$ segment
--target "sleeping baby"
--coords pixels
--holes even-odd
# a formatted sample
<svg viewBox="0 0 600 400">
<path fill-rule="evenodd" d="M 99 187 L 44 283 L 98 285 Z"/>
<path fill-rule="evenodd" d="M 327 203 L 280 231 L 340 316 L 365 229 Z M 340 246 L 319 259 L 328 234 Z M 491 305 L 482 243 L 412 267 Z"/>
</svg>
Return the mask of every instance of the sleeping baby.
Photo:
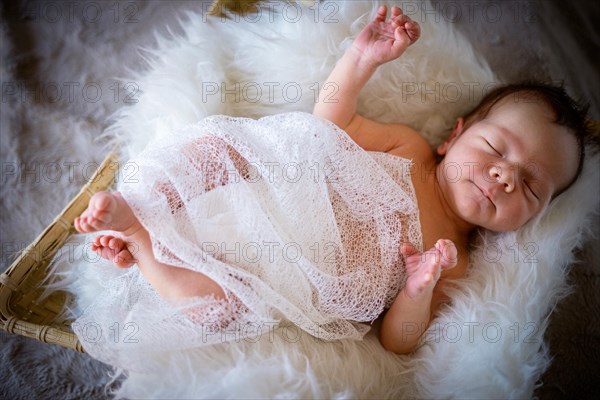
<svg viewBox="0 0 600 400">
<path fill-rule="evenodd" d="M 135 179 L 122 182 L 118 192 L 99 192 L 92 197 L 86 211 L 74 221 L 78 232 L 113 231 L 97 235 L 91 248 L 121 269 L 136 265 L 153 290 L 166 302 L 194 298 L 205 299 L 185 313 L 195 326 L 243 332 L 247 326 L 268 327 L 286 321 L 323 340 L 360 339 L 370 329 L 366 323 L 383 316 L 380 334 L 382 346 L 399 354 L 413 351 L 439 307 L 448 301 L 444 289 L 467 272 L 469 244 L 478 228 L 500 231 L 516 230 L 547 207 L 550 202 L 573 184 L 582 170 L 586 111 L 570 99 L 562 88 L 533 83 L 505 86 L 491 91 L 471 113 L 458 119 L 448 138 L 434 152 L 417 131 L 401 123 L 383 124 L 356 114 L 358 94 L 379 66 L 395 59 L 419 38 L 420 27 L 395 6 L 388 17 L 387 7 L 381 5 L 375 18 L 364 28 L 330 74 L 312 114 L 295 112 L 254 119 L 213 116 L 175 132 L 172 136 L 153 140 L 131 163 L 137 168 Z"/>
</svg>

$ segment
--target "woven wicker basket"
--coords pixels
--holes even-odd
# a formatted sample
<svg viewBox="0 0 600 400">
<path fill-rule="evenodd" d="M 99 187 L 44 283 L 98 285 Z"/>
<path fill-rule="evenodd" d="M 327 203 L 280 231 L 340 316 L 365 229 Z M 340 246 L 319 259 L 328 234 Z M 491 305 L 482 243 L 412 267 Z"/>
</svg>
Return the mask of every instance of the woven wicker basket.
<svg viewBox="0 0 600 400">
<path fill-rule="evenodd" d="M 70 236 L 75 232 L 73 220 L 85 210 L 92 195 L 108 188 L 114 183 L 118 168 L 116 152 L 111 151 L 88 182 L 46 229 L 24 250 L 7 270 L 0 275 L 0 327 L 8 332 L 30 337 L 44 342 L 57 344 L 83 352 L 83 348 L 70 326 L 71 321 L 62 319 L 64 307 L 70 299 L 69 293 L 62 291 L 56 291 L 44 298 L 40 298 L 44 290 L 43 283 L 52 283 L 52 279 L 48 280 L 47 275 L 52 258 Z"/>
</svg>

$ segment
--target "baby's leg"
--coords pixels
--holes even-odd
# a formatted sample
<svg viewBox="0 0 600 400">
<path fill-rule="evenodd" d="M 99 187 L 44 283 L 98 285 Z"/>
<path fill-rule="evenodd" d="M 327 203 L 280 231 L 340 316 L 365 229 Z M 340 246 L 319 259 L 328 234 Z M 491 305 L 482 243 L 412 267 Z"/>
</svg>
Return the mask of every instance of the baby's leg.
<svg viewBox="0 0 600 400">
<path fill-rule="evenodd" d="M 233 183 L 240 179 L 249 177 L 248 162 L 230 145 L 220 138 L 212 136 L 204 136 L 193 141 L 183 147 L 181 151 L 186 160 L 176 174 L 198 177 L 196 190 L 200 193 L 208 192 L 218 187 Z M 160 193 L 165 197 L 172 215 L 185 211 L 185 203 L 182 195 L 172 182 L 168 180 L 159 180 L 154 186 L 154 191 Z"/>
<path fill-rule="evenodd" d="M 149 234 L 139 222 L 126 202 L 118 193 L 113 194 L 102 192 L 93 196 L 86 211 L 75 220 L 75 227 L 80 232 L 90 232 L 107 229 L 123 233 L 123 239 L 112 236 L 101 236 L 95 240 L 91 248 L 105 258 L 112 259 L 116 266 L 123 268 L 131 266 L 133 262 L 137 263 L 145 277 L 162 297 L 171 298 L 212 295 L 218 298 L 225 298 L 222 288 L 214 281 L 201 273 L 160 263 L 154 258 Z M 180 173 L 199 175 L 200 193 L 209 191 L 219 186 L 227 185 L 236 179 L 248 177 L 248 163 L 234 148 L 221 138 L 210 136 L 205 136 L 195 140 L 183 148 L 182 152 L 187 160 L 187 167 Z M 165 196 L 172 214 L 185 212 L 185 198 L 170 181 L 161 181 L 156 183 L 154 190 Z"/>
<path fill-rule="evenodd" d="M 141 229 L 129 237 L 129 240 L 136 244 L 137 250 L 135 254 L 138 261 L 138 266 L 146 278 L 162 297 L 166 299 L 172 299 L 199 296 L 203 297 L 212 294 L 217 299 L 225 299 L 225 294 L 221 286 L 207 276 L 198 272 L 161 263 L 155 260 L 152 250 L 152 245 L 148 231 Z"/>
<path fill-rule="evenodd" d="M 204 186 L 204 191 L 208 192 L 219 186 L 224 186 L 230 183 L 234 183 L 238 181 L 242 178 L 248 178 L 248 162 L 243 156 L 224 140 L 218 137 L 212 136 L 205 136 L 195 140 L 186 146 L 183 150 L 184 155 L 190 163 L 195 173 L 199 175 Z"/>
<path fill-rule="evenodd" d="M 87 210 L 75 219 L 75 227 L 80 232 L 92 232 L 100 230 L 111 230 L 119 232 L 123 235 L 123 240 L 131 257 L 129 261 L 136 259 L 138 266 L 148 281 L 164 299 L 173 299 L 185 297 L 214 295 L 218 299 L 226 298 L 223 289 L 215 282 L 204 274 L 186 269 L 176 267 L 158 262 L 154 257 L 152 250 L 152 245 L 149 234 L 136 217 L 127 203 L 119 193 L 98 192 L 92 197 Z M 102 247 L 92 245 L 92 249 L 107 256 L 107 250 L 102 244 L 102 238 L 98 241 Z M 126 263 L 128 255 L 124 254 L 123 258 Z M 112 249 L 121 253 L 123 249 Z M 110 247 L 110 239 L 106 244 Z"/>
</svg>

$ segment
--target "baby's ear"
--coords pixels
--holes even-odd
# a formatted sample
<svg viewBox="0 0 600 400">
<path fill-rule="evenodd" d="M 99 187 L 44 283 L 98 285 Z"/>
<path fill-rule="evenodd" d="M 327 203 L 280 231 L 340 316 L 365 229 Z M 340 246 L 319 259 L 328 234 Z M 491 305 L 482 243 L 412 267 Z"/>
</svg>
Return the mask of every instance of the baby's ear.
<svg viewBox="0 0 600 400">
<path fill-rule="evenodd" d="M 464 124 L 464 117 L 459 117 L 456 122 L 455 126 L 450 134 L 442 144 L 438 146 L 437 150 L 437 154 L 442 156 L 446 154 L 450 146 L 459 135 L 463 132 Z"/>
</svg>

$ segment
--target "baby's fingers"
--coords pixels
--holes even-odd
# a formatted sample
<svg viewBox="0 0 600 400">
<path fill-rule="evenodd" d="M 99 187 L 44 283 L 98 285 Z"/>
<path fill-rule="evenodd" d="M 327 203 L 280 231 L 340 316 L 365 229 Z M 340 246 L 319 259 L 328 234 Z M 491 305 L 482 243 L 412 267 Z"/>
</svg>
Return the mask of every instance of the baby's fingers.
<svg viewBox="0 0 600 400">
<path fill-rule="evenodd" d="M 419 38 L 420 36 L 420 28 L 419 24 L 411 20 L 410 20 L 404 24 L 405 29 L 408 36 L 411 41 L 411 44 L 415 43 Z"/>
<path fill-rule="evenodd" d="M 406 35 L 410 41 L 409 45 L 417 41 L 420 36 L 420 28 L 419 24 L 414 21 L 408 16 L 403 14 L 400 14 L 389 19 L 394 29 L 397 30 L 400 28 L 400 31 L 406 32 Z"/>
<path fill-rule="evenodd" d="M 387 6 L 385 5 L 381 5 L 383 6 L 380 6 L 374 19 L 376 21 L 381 22 L 385 22 L 385 21 L 387 14 Z"/>
<path fill-rule="evenodd" d="M 391 10 L 391 16 L 393 17 L 397 17 L 404 13 L 403 12 L 398 6 L 393 6 Z"/>
<path fill-rule="evenodd" d="M 403 28 L 404 26 L 410 19 L 409 17 L 403 14 L 398 14 L 400 15 L 392 16 L 389 21 L 389 22 L 395 30 L 397 27 Z"/>
<path fill-rule="evenodd" d="M 454 243 L 450 240 L 441 239 L 436 242 L 435 247 L 438 250 L 441 257 L 440 260 L 440 264 L 442 269 L 447 269 L 452 268 L 457 265 L 458 255 L 458 251 Z"/>
<path fill-rule="evenodd" d="M 413 244 L 406 242 L 401 244 L 400 249 L 401 254 L 405 257 L 409 257 L 420 252 L 419 251 Z"/>
</svg>

